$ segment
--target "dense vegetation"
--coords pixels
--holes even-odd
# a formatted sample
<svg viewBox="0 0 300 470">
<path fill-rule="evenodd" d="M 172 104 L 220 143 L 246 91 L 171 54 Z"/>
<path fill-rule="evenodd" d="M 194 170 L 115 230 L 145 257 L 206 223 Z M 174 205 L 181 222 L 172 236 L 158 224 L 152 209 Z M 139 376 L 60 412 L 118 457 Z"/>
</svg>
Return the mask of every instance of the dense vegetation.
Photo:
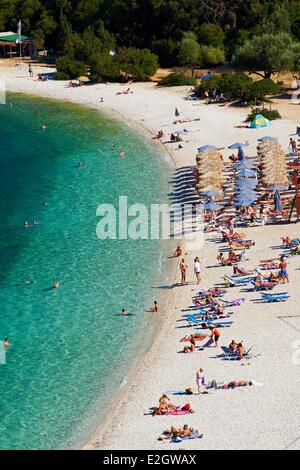
<svg viewBox="0 0 300 470">
<path fill-rule="evenodd" d="M 276 94 L 280 92 L 280 86 L 275 83 L 270 79 L 263 79 L 255 81 L 249 76 L 243 73 L 223 73 L 220 75 L 216 75 L 205 81 L 204 80 L 197 89 L 197 95 L 201 98 L 203 98 L 206 91 L 211 92 L 214 90 L 219 94 L 223 93 L 227 100 L 237 100 L 242 99 L 247 102 L 251 103 L 257 100 L 264 100 L 266 96 Z"/>
<path fill-rule="evenodd" d="M 247 71 L 260 74 L 266 79 L 279 70 L 288 70 L 298 74 L 300 70 L 300 0 L 41 0 L 0 0 L 0 30 L 15 30 L 20 18 L 23 22 L 23 33 L 31 36 L 38 48 L 52 49 L 55 56 L 64 56 L 77 62 L 83 62 L 92 67 L 92 73 L 95 78 L 108 79 L 125 75 L 142 80 L 147 79 L 156 65 L 156 55 L 161 66 L 184 66 L 192 68 L 227 63 L 232 63 Z M 116 48 L 118 57 L 108 55 L 109 50 Z M 122 53 L 120 58 L 119 53 L 120 48 Z"/>
<path fill-rule="evenodd" d="M 271 121 L 274 120 L 281 119 L 281 116 L 278 110 L 274 109 L 260 108 L 256 108 L 255 110 L 254 108 L 248 116 L 245 122 L 252 122 L 255 118 L 257 114 L 260 114 Z"/>
</svg>

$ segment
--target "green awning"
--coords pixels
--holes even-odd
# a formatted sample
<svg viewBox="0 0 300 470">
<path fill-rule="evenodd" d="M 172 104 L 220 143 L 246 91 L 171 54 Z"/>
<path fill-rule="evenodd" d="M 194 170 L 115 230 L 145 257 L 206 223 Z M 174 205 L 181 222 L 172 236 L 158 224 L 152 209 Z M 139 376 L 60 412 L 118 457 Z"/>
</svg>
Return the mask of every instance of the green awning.
<svg viewBox="0 0 300 470">
<path fill-rule="evenodd" d="M 18 42 L 16 41 L 21 39 L 22 42 L 27 42 L 31 41 L 29 37 L 21 35 L 20 37 L 16 34 L 11 34 L 13 35 L 1 36 L 0 34 L 0 43 L 1 41 L 6 42 L 13 42 L 15 43 Z"/>
</svg>

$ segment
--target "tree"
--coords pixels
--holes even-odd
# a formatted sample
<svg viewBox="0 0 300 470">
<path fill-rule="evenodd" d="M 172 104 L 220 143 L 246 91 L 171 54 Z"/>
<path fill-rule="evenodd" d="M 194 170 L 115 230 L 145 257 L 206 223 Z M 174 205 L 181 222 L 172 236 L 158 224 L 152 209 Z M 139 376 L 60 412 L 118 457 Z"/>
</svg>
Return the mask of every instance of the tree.
<svg viewBox="0 0 300 470">
<path fill-rule="evenodd" d="M 233 58 L 232 62 L 234 65 L 238 65 L 252 73 L 262 76 L 264 78 L 270 78 L 275 73 L 282 71 L 288 71 L 292 70 L 294 63 L 294 44 L 291 36 L 285 33 L 281 33 L 277 35 L 269 34 L 265 34 L 246 41 L 244 45 L 239 48 Z"/>
<path fill-rule="evenodd" d="M 210 23 L 208 24 L 204 24 L 200 26 L 198 37 L 201 44 L 218 48 L 224 48 L 225 33 L 223 31 L 220 25 Z"/>
<path fill-rule="evenodd" d="M 62 57 L 57 60 L 56 64 L 57 72 L 57 77 L 56 75 L 57 80 L 64 80 L 75 79 L 82 75 L 86 75 L 87 71 L 87 67 L 83 62 L 77 61 L 68 57 Z"/>
<path fill-rule="evenodd" d="M 138 81 L 146 81 L 155 74 L 159 66 L 157 56 L 148 49 L 124 48 L 118 51 L 117 57 L 116 57 L 120 65 L 121 70 L 126 76 Z"/>
<path fill-rule="evenodd" d="M 201 49 L 196 37 L 194 33 L 190 32 L 188 33 L 184 33 L 182 40 L 179 47 L 178 61 L 181 65 L 190 67 L 194 70 L 195 66 L 199 64 L 201 56 Z"/>
<path fill-rule="evenodd" d="M 119 81 L 122 79 L 121 74 L 120 66 L 116 58 L 107 53 L 102 54 L 93 56 L 90 60 L 90 64 L 91 80 L 94 82 L 102 82 Z"/>
<path fill-rule="evenodd" d="M 202 46 L 200 50 L 201 62 L 204 65 L 212 66 L 217 65 L 224 64 L 225 62 L 225 55 L 224 50 L 215 47 L 209 46 Z"/>
</svg>

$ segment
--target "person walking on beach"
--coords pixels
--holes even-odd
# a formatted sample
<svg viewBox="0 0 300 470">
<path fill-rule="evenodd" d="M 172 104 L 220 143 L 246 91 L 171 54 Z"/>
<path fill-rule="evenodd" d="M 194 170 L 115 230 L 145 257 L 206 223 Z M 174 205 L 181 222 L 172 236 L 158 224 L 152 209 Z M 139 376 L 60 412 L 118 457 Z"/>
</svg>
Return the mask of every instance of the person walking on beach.
<svg viewBox="0 0 300 470">
<path fill-rule="evenodd" d="M 180 263 L 179 268 L 181 272 L 181 284 L 185 284 L 186 282 L 186 274 L 189 267 L 185 260 L 186 259 L 182 259 Z"/>
<path fill-rule="evenodd" d="M 198 285 L 200 284 L 202 279 L 201 276 L 201 268 L 200 261 L 198 257 L 196 257 L 194 261 L 194 271 L 196 278 L 197 283 Z"/>
<path fill-rule="evenodd" d="M 214 344 L 215 349 L 218 345 L 218 342 L 221 335 L 220 331 L 216 328 L 212 327 L 208 328 L 210 329 L 211 333 L 210 337 Z"/>
<path fill-rule="evenodd" d="M 198 394 L 200 394 L 204 393 L 205 387 L 205 382 L 204 371 L 201 367 L 200 369 L 197 369 L 196 374 L 196 382 L 198 390 Z"/>
<path fill-rule="evenodd" d="M 282 278 L 284 285 L 286 282 L 289 283 L 289 278 L 287 268 L 287 262 L 284 256 L 282 256 L 281 259 L 279 267 L 280 269 L 279 273 L 279 277 Z"/>
</svg>

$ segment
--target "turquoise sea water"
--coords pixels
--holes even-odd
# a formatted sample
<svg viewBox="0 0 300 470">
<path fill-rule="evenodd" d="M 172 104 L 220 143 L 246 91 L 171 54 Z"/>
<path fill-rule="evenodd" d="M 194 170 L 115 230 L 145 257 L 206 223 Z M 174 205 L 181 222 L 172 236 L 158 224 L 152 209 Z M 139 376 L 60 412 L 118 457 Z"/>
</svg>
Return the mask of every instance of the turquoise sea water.
<svg viewBox="0 0 300 470">
<path fill-rule="evenodd" d="M 152 316 L 142 312 L 159 293 L 150 287 L 159 285 L 164 262 L 159 241 L 99 240 L 96 235 L 97 218 L 96 209 L 100 203 L 117 203 L 120 195 L 128 196 L 129 205 L 136 202 L 148 204 L 166 201 L 170 171 L 165 160 L 157 150 L 125 126 L 104 118 L 96 111 L 65 104 L 13 95 L 8 98 L 8 104 L 0 107 L 0 128 L 2 144 L 0 148 L 0 260 L 0 338 L 9 337 L 11 344 L 6 365 L 0 367 L 0 449 L 51 449 L 75 445 L 92 430 L 100 416 L 107 408 L 111 392 L 117 390 L 126 377 L 140 345 L 145 342 L 151 331 Z M 138 315 L 127 319 L 114 315 L 124 306 Z M 112 148 L 113 143 L 126 152 L 126 157 L 122 160 Z M 22 224 L 38 220 L 40 225 L 25 229 Z M 51 286 L 59 280 L 62 289 L 52 291 Z M 87 168 L 75 168 L 79 161 L 88 163 Z M 41 131 L 41 122 L 47 123 L 47 131 Z M 33 281 L 32 285 L 24 284 L 24 279 Z"/>
</svg>

